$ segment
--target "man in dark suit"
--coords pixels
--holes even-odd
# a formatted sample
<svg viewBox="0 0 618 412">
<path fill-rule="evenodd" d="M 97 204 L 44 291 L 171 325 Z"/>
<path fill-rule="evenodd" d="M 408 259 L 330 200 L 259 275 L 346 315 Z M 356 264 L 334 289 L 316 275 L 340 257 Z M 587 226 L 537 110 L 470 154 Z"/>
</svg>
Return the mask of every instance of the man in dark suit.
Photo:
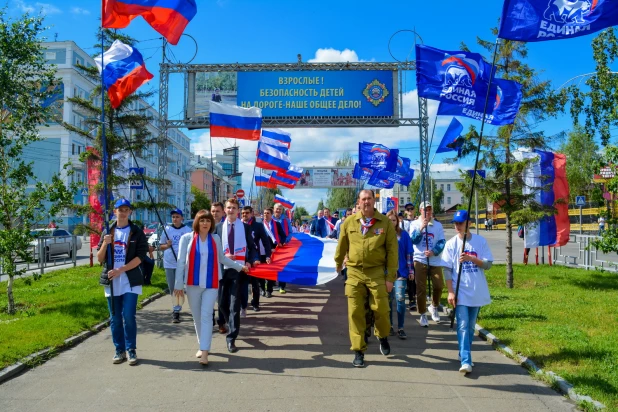
<svg viewBox="0 0 618 412">
<path fill-rule="evenodd" d="M 327 238 L 328 232 L 326 226 L 326 222 L 324 219 L 324 214 L 322 210 L 318 210 L 318 214 L 317 219 L 313 220 L 310 231 L 310 234 L 321 238 Z"/>
<path fill-rule="evenodd" d="M 254 213 L 251 206 L 244 206 L 242 210 L 242 218 L 243 222 L 249 225 L 256 247 L 259 258 L 261 263 L 269 264 L 271 255 L 272 248 L 271 241 L 266 232 L 263 224 L 256 221 L 254 217 Z M 251 304 L 254 311 L 260 311 L 259 305 L 260 297 L 260 284 L 259 279 L 247 274 L 241 273 L 241 278 L 243 281 L 241 285 L 241 317 L 248 304 L 248 284 L 250 283 L 252 287 L 252 299 Z"/>
<path fill-rule="evenodd" d="M 283 247 L 286 241 L 286 236 L 282 225 L 273 218 L 273 208 L 268 208 L 263 211 L 263 226 L 271 243 L 271 249 L 275 249 L 277 247 Z M 275 282 L 272 280 L 265 281 L 264 279 L 260 279 L 260 284 L 263 290 L 265 290 L 265 297 L 271 298 Z"/>
<path fill-rule="evenodd" d="M 256 247 L 249 226 L 238 219 L 239 207 L 238 201 L 234 198 L 226 200 L 226 220 L 216 225 L 216 232 L 220 238 L 227 257 L 237 261 L 243 261 L 250 266 L 260 265 Z M 228 351 L 232 353 L 237 352 L 235 341 L 239 334 L 240 322 L 240 272 L 224 266 L 223 278 L 220 283 L 218 304 L 220 316 L 218 322 L 221 331 L 225 331 L 225 321 L 230 326 L 226 338 Z M 235 226 L 241 224 L 240 230 Z"/>
</svg>

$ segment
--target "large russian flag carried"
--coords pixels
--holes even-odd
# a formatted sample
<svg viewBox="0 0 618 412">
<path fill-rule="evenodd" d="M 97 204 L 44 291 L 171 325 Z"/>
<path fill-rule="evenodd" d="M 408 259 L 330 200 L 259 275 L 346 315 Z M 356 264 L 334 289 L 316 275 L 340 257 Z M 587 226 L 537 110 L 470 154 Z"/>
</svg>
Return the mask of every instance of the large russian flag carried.
<svg viewBox="0 0 618 412">
<path fill-rule="evenodd" d="M 276 249 L 271 258 L 271 263 L 262 265 L 251 269 L 250 274 L 258 278 L 308 286 L 321 285 L 337 278 L 334 257 L 337 245 L 337 241 L 333 239 L 323 239 L 305 234 L 298 233 L 293 235 L 292 239 L 286 246 Z"/>
<path fill-rule="evenodd" d="M 102 74 L 105 87 L 108 93 L 111 105 L 115 109 L 119 107 L 124 99 L 129 96 L 145 83 L 152 79 L 153 75 L 146 69 L 143 58 L 138 50 L 117 40 L 111 46 L 103 55 L 103 66 L 101 55 L 94 58 L 95 63 Z"/>
<path fill-rule="evenodd" d="M 256 141 L 260 139 L 262 122 L 262 113 L 261 109 L 255 107 L 247 108 L 215 102 L 210 102 L 210 137 L 232 138 L 236 139 Z"/>
<path fill-rule="evenodd" d="M 291 164 L 289 156 L 278 150 L 272 146 L 260 143 L 258 147 L 256 163 L 256 167 L 268 170 L 272 170 L 283 173 L 286 173 Z"/>
<path fill-rule="evenodd" d="M 291 189 L 295 188 L 297 181 L 297 180 L 282 176 L 277 173 L 279 172 L 272 172 L 270 179 L 271 182 L 273 182 L 278 185 Z"/>
<path fill-rule="evenodd" d="M 569 187 L 566 175 L 566 155 L 538 150 L 520 150 L 514 152 L 515 158 L 520 161 L 526 159 L 533 160 L 524 172 L 523 176 L 525 185 L 523 191 L 527 195 L 534 194 L 536 202 L 547 207 L 554 207 L 558 210 L 557 214 L 548 215 L 534 223 L 526 225 L 524 243 L 526 248 L 535 248 L 541 246 L 562 246 L 569 242 L 570 226 L 568 211 Z M 560 198 L 565 201 L 556 203 Z"/>
<path fill-rule="evenodd" d="M 278 129 L 262 129 L 262 136 L 274 140 L 278 141 L 284 144 L 288 149 L 291 145 L 291 134 L 282 130 Z"/>
<path fill-rule="evenodd" d="M 197 13 L 196 0 L 103 0 L 102 7 L 103 28 L 126 28 L 134 18 L 141 16 L 159 33 L 165 37 L 171 44 L 176 45 L 185 29 L 188 24 Z"/>
</svg>

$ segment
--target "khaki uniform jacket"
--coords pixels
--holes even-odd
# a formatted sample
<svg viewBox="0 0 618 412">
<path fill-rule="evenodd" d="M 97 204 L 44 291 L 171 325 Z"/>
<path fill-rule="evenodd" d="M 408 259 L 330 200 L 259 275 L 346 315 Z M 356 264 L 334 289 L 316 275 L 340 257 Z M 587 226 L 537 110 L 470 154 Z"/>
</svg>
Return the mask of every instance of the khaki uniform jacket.
<svg viewBox="0 0 618 412">
<path fill-rule="evenodd" d="M 387 270 L 386 281 L 395 282 L 398 266 L 398 244 L 396 231 L 390 220 L 384 215 L 376 211 L 374 216 L 378 221 L 371 227 L 365 236 L 362 235 L 360 221 L 362 217 L 361 211 L 347 218 L 341 226 L 339 240 L 335 256 L 337 267 L 342 267 L 346 253 L 348 256 L 347 267 L 362 272 L 369 277 L 383 276 Z M 348 276 L 352 275 L 348 271 Z"/>
</svg>

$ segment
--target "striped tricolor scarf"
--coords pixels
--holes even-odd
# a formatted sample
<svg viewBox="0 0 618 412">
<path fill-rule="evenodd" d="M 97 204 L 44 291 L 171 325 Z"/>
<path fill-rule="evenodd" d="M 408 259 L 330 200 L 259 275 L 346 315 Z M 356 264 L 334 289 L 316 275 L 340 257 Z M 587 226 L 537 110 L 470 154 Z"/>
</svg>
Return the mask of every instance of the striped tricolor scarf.
<svg viewBox="0 0 618 412">
<path fill-rule="evenodd" d="M 219 276 L 220 266 L 218 261 L 217 248 L 216 243 L 213 237 L 209 232 L 206 241 L 209 246 L 207 252 L 207 257 L 206 274 L 200 274 L 201 255 L 200 252 L 200 241 L 199 234 L 195 233 L 193 237 L 192 243 L 189 254 L 188 271 L 187 285 L 194 286 L 198 286 L 211 289 L 218 289 Z"/>
<path fill-rule="evenodd" d="M 371 220 L 366 220 L 363 218 L 360 219 L 361 227 L 361 231 L 363 236 L 367 233 L 370 228 L 377 222 L 377 219 L 375 218 L 369 219 Z"/>
</svg>

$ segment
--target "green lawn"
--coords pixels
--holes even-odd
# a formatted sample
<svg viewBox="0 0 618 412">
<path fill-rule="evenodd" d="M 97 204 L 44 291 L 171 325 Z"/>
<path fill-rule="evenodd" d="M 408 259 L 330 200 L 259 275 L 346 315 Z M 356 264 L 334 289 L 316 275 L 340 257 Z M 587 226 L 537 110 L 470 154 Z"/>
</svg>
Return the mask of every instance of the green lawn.
<svg viewBox="0 0 618 412">
<path fill-rule="evenodd" d="M 97 265 L 92 268 L 85 266 L 64 270 L 53 271 L 43 275 L 42 279 L 35 281 L 28 287 L 21 278 L 15 281 L 14 294 L 18 310 L 15 315 L 7 315 L 6 282 L 0 283 L 0 369 L 10 365 L 28 355 L 46 348 L 62 345 L 64 340 L 82 331 L 87 330 L 96 324 L 109 318 L 107 302 L 104 296 L 103 287 L 98 284 L 101 268 Z M 152 285 L 144 287 L 141 300 L 163 290 L 167 287 L 163 270 L 155 268 Z"/>
<path fill-rule="evenodd" d="M 517 265 L 514 269 L 515 288 L 511 290 L 505 287 L 505 265 L 495 265 L 487 274 L 493 303 L 481 310 L 478 323 L 498 337 L 502 342 L 516 351 L 532 359 L 541 369 L 553 371 L 571 383 L 579 394 L 588 395 L 604 404 L 611 410 L 618 410 L 618 274 L 569 268 L 561 266 L 529 266 Z"/>
</svg>

